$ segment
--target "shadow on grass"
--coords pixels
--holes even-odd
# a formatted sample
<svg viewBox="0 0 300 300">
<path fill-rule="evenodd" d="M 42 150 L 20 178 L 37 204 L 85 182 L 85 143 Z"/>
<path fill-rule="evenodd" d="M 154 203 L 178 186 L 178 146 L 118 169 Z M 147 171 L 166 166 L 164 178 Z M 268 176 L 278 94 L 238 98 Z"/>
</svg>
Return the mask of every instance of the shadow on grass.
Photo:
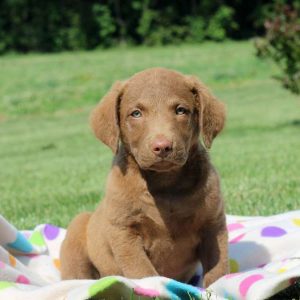
<svg viewBox="0 0 300 300">
<path fill-rule="evenodd" d="M 276 130 L 285 128 L 296 127 L 300 127 L 300 119 L 296 119 L 294 120 L 282 123 L 276 124 L 272 127 L 271 126 L 271 130 Z"/>
<path fill-rule="evenodd" d="M 300 119 L 296 120 L 293 120 L 291 123 L 290 121 L 290 125 L 300 127 Z"/>
</svg>

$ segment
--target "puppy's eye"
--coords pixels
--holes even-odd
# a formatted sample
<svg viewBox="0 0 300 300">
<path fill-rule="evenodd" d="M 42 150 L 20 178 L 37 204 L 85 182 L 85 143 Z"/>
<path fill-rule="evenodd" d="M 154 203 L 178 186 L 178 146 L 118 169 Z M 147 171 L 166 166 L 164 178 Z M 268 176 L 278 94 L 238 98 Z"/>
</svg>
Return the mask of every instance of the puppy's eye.
<svg viewBox="0 0 300 300">
<path fill-rule="evenodd" d="M 141 111 L 139 110 L 134 110 L 130 115 L 135 118 L 140 118 L 142 115 Z"/>
<path fill-rule="evenodd" d="M 177 115 L 181 115 L 189 113 L 187 112 L 189 111 L 185 108 L 181 106 L 178 106 L 175 111 Z"/>
</svg>

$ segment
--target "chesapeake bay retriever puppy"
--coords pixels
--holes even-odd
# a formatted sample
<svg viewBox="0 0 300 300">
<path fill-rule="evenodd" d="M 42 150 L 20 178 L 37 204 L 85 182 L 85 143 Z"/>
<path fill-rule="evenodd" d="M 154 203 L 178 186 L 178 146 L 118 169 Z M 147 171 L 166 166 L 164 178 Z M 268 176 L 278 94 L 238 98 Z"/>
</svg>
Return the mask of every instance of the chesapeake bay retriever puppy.
<svg viewBox="0 0 300 300">
<path fill-rule="evenodd" d="M 199 141 L 200 132 L 206 148 L 210 147 L 215 136 L 222 130 L 225 120 L 225 112 L 224 107 L 197 78 L 162 68 L 151 68 L 136 74 L 127 81 L 115 83 L 111 89 L 94 110 L 91 117 L 91 125 L 97 138 L 110 147 L 115 154 L 112 167 L 108 178 L 105 196 L 94 213 L 82 213 L 71 222 L 61 249 L 61 265 L 62 279 L 80 279 L 97 278 L 109 275 L 120 275 L 130 278 L 138 278 L 159 275 L 186 282 L 191 278 L 199 261 L 202 263 L 204 274 L 204 287 L 208 286 L 228 271 L 227 246 L 227 235 L 223 202 L 221 194 L 218 174 L 210 162 L 206 149 Z"/>
</svg>

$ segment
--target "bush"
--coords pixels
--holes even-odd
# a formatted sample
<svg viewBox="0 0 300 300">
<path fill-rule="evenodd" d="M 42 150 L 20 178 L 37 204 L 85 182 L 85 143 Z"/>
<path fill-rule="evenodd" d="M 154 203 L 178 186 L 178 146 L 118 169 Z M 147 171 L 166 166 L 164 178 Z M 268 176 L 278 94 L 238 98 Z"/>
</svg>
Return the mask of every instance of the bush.
<svg viewBox="0 0 300 300">
<path fill-rule="evenodd" d="M 264 39 L 257 40 L 255 44 L 258 56 L 265 57 L 269 57 L 277 63 L 283 72 L 283 75 L 279 77 L 284 86 L 293 92 L 299 94 L 300 92 L 300 18 L 299 7 L 295 1 L 295 5 L 287 5 L 280 2 L 275 5 L 273 13 L 265 22 L 266 36 Z"/>
<path fill-rule="evenodd" d="M 108 6 L 95 3 L 92 8 L 93 12 L 93 16 L 98 26 L 98 36 L 100 44 L 105 47 L 108 47 L 113 45 L 115 41 L 113 36 L 115 31 L 116 31 L 116 25 L 111 14 L 111 12 Z"/>
<path fill-rule="evenodd" d="M 261 20 L 262 10 L 275 0 L 263 0 L 263 6 L 261 0 L 244 1 L 238 0 L 189 0 L 183 1 L 161 0 L 88 0 L 49 0 L 45 1 L 33 0 L 0 0 L 0 53 L 11 51 L 17 51 L 21 52 L 36 51 L 46 52 L 79 49 L 92 49 L 96 47 L 109 47 L 121 43 L 144 44 L 152 45 L 161 44 L 179 43 L 183 41 L 198 42 L 209 39 L 219 41 L 229 38 L 243 38 L 252 36 L 262 29 L 262 21 L 255 23 L 257 19 Z"/>
</svg>

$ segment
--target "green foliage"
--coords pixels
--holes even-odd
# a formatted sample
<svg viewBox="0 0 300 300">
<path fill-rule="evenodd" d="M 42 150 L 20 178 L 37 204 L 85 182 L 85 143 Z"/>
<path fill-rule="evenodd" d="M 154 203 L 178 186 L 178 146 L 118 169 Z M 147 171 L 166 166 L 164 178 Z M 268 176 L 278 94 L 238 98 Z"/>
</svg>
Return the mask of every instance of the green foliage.
<svg viewBox="0 0 300 300">
<path fill-rule="evenodd" d="M 296 5 L 296 1 L 294 6 L 286 5 L 280 2 L 275 5 L 272 15 L 271 13 L 265 23 L 266 33 L 265 39 L 258 40 L 255 45 L 257 49 L 257 55 L 264 57 L 269 57 L 279 65 L 282 71 L 283 75 L 279 78 L 285 87 L 298 94 L 300 93 L 300 9 L 300 4 Z"/>
<path fill-rule="evenodd" d="M 225 40 L 228 36 L 228 32 L 232 30 L 236 30 L 238 28 L 238 24 L 234 20 L 233 15 L 234 17 L 234 9 L 225 5 L 221 5 L 218 9 L 211 17 L 191 17 L 189 16 L 186 18 L 188 30 L 187 40 L 198 42 L 200 42 L 206 39 L 217 41 L 221 41 Z"/>
<path fill-rule="evenodd" d="M 205 28 L 205 21 L 203 17 L 196 17 L 188 16 L 186 19 L 187 24 L 189 29 L 190 34 L 189 35 L 186 39 L 191 42 L 202 42 L 204 41 L 206 37 Z"/>
<path fill-rule="evenodd" d="M 108 6 L 97 3 L 93 5 L 93 11 L 95 20 L 98 26 L 99 30 L 100 45 L 104 45 L 102 46 L 107 47 L 114 45 L 114 39 L 113 35 L 116 30 L 116 25 L 113 18 L 110 10 Z"/>
<path fill-rule="evenodd" d="M 209 21 L 208 24 L 207 32 L 206 34 L 208 38 L 218 41 L 221 41 L 225 39 L 229 30 L 237 29 L 239 27 L 238 26 L 234 20 L 233 21 L 234 9 L 232 8 L 224 5 L 219 8 Z"/>
<path fill-rule="evenodd" d="M 166 0 L 162 1 L 148 0 L 105 0 L 101 1 L 95 0 L 86 1 L 82 0 L 67 0 L 63 1 L 55 0 L 44 1 L 34 0 L 1 0 L 0 5 L 0 53 L 11 51 L 27 52 L 32 51 L 45 51 L 43 52 L 83 49 L 89 49 L 97 47 L 109 47 L 121 43 L 156 45 L 187 42 L 201 42 L 205 40 L 223 41 L 228 38 L 242 38 L 246 36 L 255 34 L 262 26 L 261 18 L 257 21 L 256 12 L 265 11 L 269 4 L 275 0 L 265 0 L 263 6 L 260 0 L 253 0 L 249 6 L 248 1 L 232 0 L 198 0 L 176 1 Z"/>
<path fill-rule="evenodd" d="M 150 0 L 145 0 L 142 5 L 137 5 L 138 1 L 134 2 L 134 8 L 141 11 L 141 16 L 137 30 L 137 32 L 146 45 L 157 45 L 175 43 L 179 43 L 183 41 L 194 42 L 201 42 L 207 39 L 218 41 L 221 41 L 227 38 L 229 31 L 238 27 L 233 19 L 234 13 L 234 9 L 228 6 L 222 4 L 217 7 L 211 6 L 208 2 L 204 1 L 202 4 L 198 3 L 198 6 L 194 7 L 194 11 L 189 11 L 185 13 L 184 8 L 174 6 L 174 4 L 170 5 L 165 5 L 164 9 L 161 10 L 153 8 Z M 179 15 L 183 15 L 180 19 Z"/>
</svg>

